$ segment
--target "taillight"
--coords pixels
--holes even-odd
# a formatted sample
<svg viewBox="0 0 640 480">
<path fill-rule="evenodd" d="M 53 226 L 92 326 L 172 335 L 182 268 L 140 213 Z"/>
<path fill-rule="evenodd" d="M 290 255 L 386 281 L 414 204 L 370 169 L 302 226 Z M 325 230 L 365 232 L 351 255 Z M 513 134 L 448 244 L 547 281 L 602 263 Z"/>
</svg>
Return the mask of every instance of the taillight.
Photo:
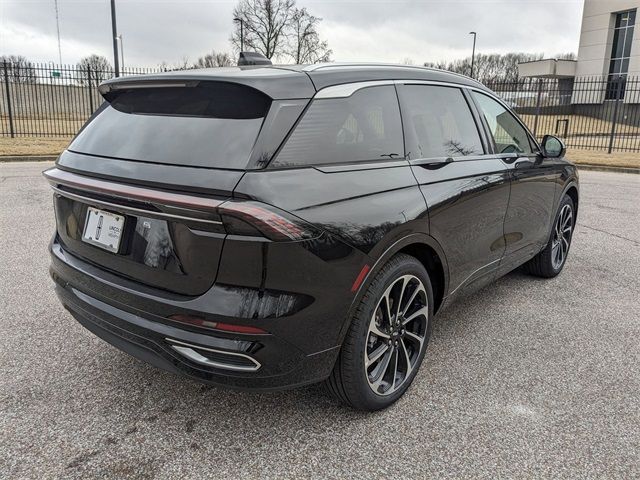
<svg viewBox="0 0 640 480">
<path fill-rule="evenodd" d="M 262 236 L 274 241 L 297 241 L 315 238 L 321 234 L 319 230 L 300 219 L 269 205 L 253 201 L 228 201 L 218 207 L 218 211 L 228 234 L 255 236 Z"/>
<path fill-rule="evenodd" d="M 176 218 L 182 218 L 196 222 L 208 222 L 210 228 L 219 228 L 221 222 L 228 234 L 248 236 L 261 236 L 273 241 L 296 241 L 312 239 L 320 236 L 321 231 L 299 218 L 270 205 L 250 200 L 226 200 L 165 191 L 91 178 L 52 168 L 43 173 L 56 190 L 62 187 L 86 191 L 115 198 L 119 205 L 123 198 L 130 201 L 149 203 L 161 214 Z"/>
<path fill-rule="evenodd" d="M 228 324 L 226 323 L 209 321 L 199 317 L 189 315 L 175 314 L 168 317 L 170 320 L 198 327 L 209 329 L 234 333 L 251 334 L 259 335 L 262 334 L 267 334 L 268 332 L 260 328 L 251 326 Z"/>
</svg>

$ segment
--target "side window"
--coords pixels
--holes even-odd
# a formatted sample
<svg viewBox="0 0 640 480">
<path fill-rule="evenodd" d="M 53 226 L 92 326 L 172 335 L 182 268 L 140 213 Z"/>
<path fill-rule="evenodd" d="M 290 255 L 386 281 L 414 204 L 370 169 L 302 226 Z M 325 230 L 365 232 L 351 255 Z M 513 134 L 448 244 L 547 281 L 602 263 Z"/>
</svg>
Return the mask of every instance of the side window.
<svg viewBox="0 0 640 480">
<path fill-rule="evenodd" d="M 345 98 L 315 99 L 273 162 L 273 166 L 283 166 L 306 165 L 381 160 L 404 157 L 402 128 L 398 102 L 394 87 L 390 85 L 364 88 Z"/>
<path fill-rule="evenodd" d="M 411 158 L 454 157 L 473 155 L 480 155 L 484 153 L 478 130 L 468 105 L 461 90 L 457 88 L 426 85 L 405 85 L 398 89 L 405 123 L 405 134 L 407 138 L 407 149 Z"/>
<path fill-rule="evenodd" d="M 496 147 L 498 153 L 520 153 L 529 154 L 533 153 L 529 139 L 526 131 L 513 115 L 508 111 L 498 102 L 486 95 L 474 91 L 472 94 L 478 103 L 483 114 L 488 124 L 495 141 Z"/>
</svg>

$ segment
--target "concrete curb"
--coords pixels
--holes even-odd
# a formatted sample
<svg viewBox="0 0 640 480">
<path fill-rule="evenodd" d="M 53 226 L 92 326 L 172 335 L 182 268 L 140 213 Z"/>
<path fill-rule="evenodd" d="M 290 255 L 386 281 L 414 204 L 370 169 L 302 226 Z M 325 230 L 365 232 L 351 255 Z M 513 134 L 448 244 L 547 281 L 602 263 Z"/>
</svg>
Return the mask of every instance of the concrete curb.
<svg viewBox="0 0 640 480">
<path fill-rule="evenodd" d="M 0 163 L 5 162 L 31 162 L 54 161 L 57 159 L 59 155 L 20 155 L 16 156 L 6 155 L 0 155 Z"/>
<path fill-rule="evenodd" d="M 608 172 L 623 173 L 636 174 L 640 174 L 640 168 L 624 167 L 607 166 L 587 164 L 583 164 L 575 163 L 576 167 L 581 170 L 601 171 Z"/>
</svg>

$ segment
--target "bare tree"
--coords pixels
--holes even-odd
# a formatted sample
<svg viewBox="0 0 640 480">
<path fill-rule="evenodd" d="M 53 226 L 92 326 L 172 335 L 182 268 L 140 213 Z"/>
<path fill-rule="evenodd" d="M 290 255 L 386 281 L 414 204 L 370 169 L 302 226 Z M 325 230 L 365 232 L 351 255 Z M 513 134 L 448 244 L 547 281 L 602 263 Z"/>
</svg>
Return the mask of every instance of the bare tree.
<svg viewBox="0 0 640 480">
<path fill-rule="evenodd" d="M 91 85 L 95 86 L 112 77 L 114 74 L 113 68 L 106 57 L 95 54 L 92 54 L 81 59 L 76 66 L 77 72 L 77 76 L 76 81 L 81 85 Z"/>
<path fill-rule="evenodd" d="M 295 0 L 240 0 L 233 12 L 234 18 L 239 19 L 235 24 L 235 28 L 230 40 L 237 50 L 241 50 L 241 26 L 243 49 L 257 51 L 269 59 L 286 55 L 287 39 L 288 32 L 295 9 Z"/>
<path fill-rule="evenodd" d="M 554 58 L 561 60 L 573 60 L 573 61 L 577 60 L 577 56 L 576 53 L 572 52 L 567 52 L 569 53 L 563 53 L 557 54 Z"/>
<path fill-rule="evenodd" d="M 194 67 L 190 67 L 189 57 L 185 54 L 180 61 L 175 63 L 174 64 L 174 65 L 169 69 L 174 71 L 177 70 L 187 70 Z"/>
<path fill-rule="evenodd" d="M 6 62 L 9 81 L 17 83 L 35 83 L 36 79 L 35 69 L 33 65 L 26 57 L 19 55 L 12 55 L 4 56 L 4 55 L 0 57 L 0 63 Z"/>
<path fill-rule="evenodd" d="M 227 67 L 233 65 L 234 63 L 231 57 L 228 53 L 224 52 L 218 52 L 212 51 L 199 58 L 198 58 L 197 62 L 193 64 L 193 68 L 202 68 L 223 67 Z"/>
<path fill-rule="evenodd" d="M 164 60 L 157 64 L 157 69 L 162 72 L 173 71 L 188 70 L 196 68 L 200 68 L 197 63 L 191 64 L 188 56 L 184 55 L 180 60 L 171 64 Z M 197 61 L 199 62 L 205 57 L 202 57 Z"/>
<path fill-rule="evenodd" d="M 306 8 L 297 9 L 296 7 L 291 17 L 289 38 L 290 42 L 289 53 L 295 64 L 307 64 L 330 61 L 330 57 L 332 50 L 328 48 L 328 42 L 325 40 L 321 40 L 317 28 L 318 24 L 322 19 L 309 14 Z"/>
<path fill-rule="evenodd" d="M 447 70 L 448 65 L 446 61 L 439 61 L 437 62 L 424 62 L 424 66 L 426 67 L 438 69 L 443 70 Z"/>
<path fill-rule="evenodd" d="M 543 58 L 542 54 L 530 53 L 512 52 L 505 54 L 476 54 L 474 64 L 474 77 L 481 82 L 488 83 L 496 81 L 513 82 L 519 81 L 517 64 L 522 62 L 539 60 Z M 469 75 L 471 67 L 471 57 L 448 62 L 444 61 L 434 62 L 424 62 L 425 66 L 447 70 L 465 75 Z M 571 53 L 557 55 L 556 58 L 570 59 L 574 59 L 575 55 Z"/>
</svg>

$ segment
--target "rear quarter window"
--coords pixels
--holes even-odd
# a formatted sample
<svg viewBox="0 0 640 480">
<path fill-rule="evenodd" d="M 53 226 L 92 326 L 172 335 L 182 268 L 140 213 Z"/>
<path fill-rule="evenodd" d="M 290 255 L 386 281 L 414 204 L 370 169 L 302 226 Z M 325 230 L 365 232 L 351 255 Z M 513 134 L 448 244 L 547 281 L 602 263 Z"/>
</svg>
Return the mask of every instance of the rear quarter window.
<svg viewBox="0 0 640 480">
<path fill-rule="evenodd" d="M 402 128 L 399 107 L 394 86 L 379 86 L 365 88 L 357 91 L 347 98 L 324 98 L 314 100 L 272 163 L 272 166 L 294 166 L 357 162 L 402 158 L 404 154 Z"/>
</svg>

